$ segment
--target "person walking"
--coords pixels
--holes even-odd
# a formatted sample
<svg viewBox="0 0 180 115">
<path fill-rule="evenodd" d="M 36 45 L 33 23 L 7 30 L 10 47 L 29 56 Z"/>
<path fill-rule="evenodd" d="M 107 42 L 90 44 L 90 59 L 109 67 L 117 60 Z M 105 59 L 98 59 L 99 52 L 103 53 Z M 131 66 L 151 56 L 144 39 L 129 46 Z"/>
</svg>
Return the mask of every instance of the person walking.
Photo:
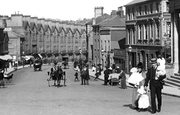
<svg viewBox="0 0 180 115">
<path fill-rule="evenodd" d="M 157 60 L 158 59 L 154 58 L 152 60 L 151 58 L 150 64 L 151 62 L 151 67 L 148 69 L 147 74 L 145 81 L 145 85 L 144 83 L 145 90 L 147 90 L 148 82 L 149 84 L 150 89 L 151 93 L 150 91 L 151 101 L 151 109 L 152 109 L 151 113 L 153 114 L 157 112 L 160 112 L 161 111 L 162 101 L 162 95 L 161 97 L 163 86 L 162 81 L 165 77 L 166 79 L 166 75 L 162 75 L 157 78 L 156 74 L 157 66 Z M 157 97 L 158 106 L 156 109 L 156 98 Z"/>
<path fill-rule="evenodd" d="M 110 72 L 109 71 L 108 67 L 106 67 L 106 70 L 104 72 L 104 85 L 107 85 Z"/>
<path fill-rule="evenodd" d="M 85 77 L 85 81 L 87 85 L 89 85 L 89 81 L 90 77 L 89 74 L 89 70 L 88 65 L 86 65 L 85 70 L 86 71 L 85 74 L 86 74 Z"/>
</svg>

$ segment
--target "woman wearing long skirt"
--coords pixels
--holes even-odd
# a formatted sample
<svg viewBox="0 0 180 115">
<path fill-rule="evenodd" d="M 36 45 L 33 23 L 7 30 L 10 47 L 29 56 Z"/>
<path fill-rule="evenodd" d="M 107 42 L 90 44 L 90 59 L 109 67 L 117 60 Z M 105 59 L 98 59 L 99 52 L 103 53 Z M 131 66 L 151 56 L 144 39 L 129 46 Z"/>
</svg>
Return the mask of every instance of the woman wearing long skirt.
<svg viewBox="0 0 180 115">
<path fill-rule="evenodd" d="M 133 86 L 132 97 L 132 106 L 134 109 L 138 109 L 138 93 L 137 91 L 140 81 L 142 84 L 142 80 L 145 79 L 145 72 L 143 70 L 143 66 L 142 62 L 139 62 L 137 66 L 137 67 L 136 71 L 134 67 L 132 74 L 128 80 L 129 83 Z"/>
<path fill-rule="evenodd" d="M 121 79 L 121 88 L 123 89 L 127 89 L 126 80 L 126 76 L 124 71 L 122 69 L 120 73 L 119 79 Z"/>
</svg>

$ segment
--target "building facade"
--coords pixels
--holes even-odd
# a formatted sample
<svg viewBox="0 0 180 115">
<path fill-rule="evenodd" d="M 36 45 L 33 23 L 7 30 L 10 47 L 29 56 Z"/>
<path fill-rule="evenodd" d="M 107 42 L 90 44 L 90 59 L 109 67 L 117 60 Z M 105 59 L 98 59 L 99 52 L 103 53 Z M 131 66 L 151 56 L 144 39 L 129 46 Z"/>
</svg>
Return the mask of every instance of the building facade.
<svg viewBox="0 0 180 115">
<path fill-rule="evenodd" d="M 144 63 L 144 68 L 146 69 L 148 68 L 150 59 L 156 57 L 156 52 L 162 52 L 162 53 L 166 51 L 166 41 L 171 39 L 171 31 L 170 27 L 171 27 L 170 23 L 171 19 L 169 12 L 169 4 L 168 0 L 142 0 L 136 1 L 138 0 L 134 0 L 126 5 L 125 4 L 126 10 L 126 28 L 127 32 L 126 47 L 126 68 L 128 73 L 130 69 L 131 68 L 135 66 L 140 62 Z"/>
<path fill-rule="evenodd" d="M 180 37 L 180 1 L 178 0 L 171 0 L 169 1 L 170 3 L 170 9 L 172 24 L 171 22 L 172 28 L 172 51 L 171 49 L 172 55 L 171 53 L 172 57 L 172 61 L 174 64 L 174 73 L 180 73 L 180 52 L 179 48 L 180 44 L 180 39 L 179 41 Z"/>
<path fill-rule="evenodd" d="M 5 29 L 7 25 L 6 21 L 3 16 L 0 16 L 1 19 L 2 17 L 2 20 L 0 20 L 0 55 L 8 54 L 9 53 L 8 48 L 8 44 L 9 40 L 8 33 L 5 31 L 3 30 Z"/>
<path fill-rule="evenodd" d="M 124 40 L 126 36 L 125 21 L 123 15 L 124 17 L 124 12 L 121 6 L 120 8 L 119 6 L 118 11 L 112 11 L 111 15 L 104 19 L 100 22 L 94 25 L 93 26 L 93 30 L 94 34 L 93 38 L 94 48 L 94 52 L 96 52 L 94 55 L 94 63 L 97 64 L 102 64 L 103 69 L 106 65 L 108 67 L 115 63 L 118 65 L 122 64 L 124 61 L 119 61 L 121 60 L 125 60 L 125 58 L 123 57 L 119 57 L 114 55 L 117 55 L 114 53 L 119 53 L 116 49 L 120 49 L 120 43 L 123 38 Z"/>
<path fill-rule="evenodd" d="M 60 58 L 60 57 L 65 55 L 69 57 L 69 59 L 73 61 L 74 60 L 79 59 L 81 54 L 76 52 L 80 52 L 80 48 L 82 51 L 82 56 L 80 57 L 86 58 L 85 53 L 87 53 L 86 40 L 86 30 L 85 25 L 80 25 L 63 23 L 59 21 L 48 19 L 33 17 L 25 15 L 19 14 L 12 14 L 11 17 L 7 17 L 6 19 L 7 25 L 8 28 L 12 28 L 12 31 L 17 33 L 25 37 L 21 39 L 22 45 L 22 49 L 21 54 L 22 52 L 26 55 L 28 54 L 39 53 L 43 55 L 43 56 Z M 42 54 L 47 54 L 45 55 Z"/>
</svg>

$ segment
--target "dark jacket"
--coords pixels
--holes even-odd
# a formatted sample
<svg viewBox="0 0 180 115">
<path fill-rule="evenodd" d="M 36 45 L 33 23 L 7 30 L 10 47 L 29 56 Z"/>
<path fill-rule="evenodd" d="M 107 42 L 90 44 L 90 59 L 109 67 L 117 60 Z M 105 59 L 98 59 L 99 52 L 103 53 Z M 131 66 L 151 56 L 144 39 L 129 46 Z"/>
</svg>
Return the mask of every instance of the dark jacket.
<svg viewBox="0 0 180 115">
<path fill-rule="evenodd" d="M 144 86 L 148 86 L 148 82 L 150 81 L 150 88 L 151 90 L 151 86 L 157 86 L 161 88 L 162 90 L 163 86 L 163 82 L 162 82 L 165 77 L 166 79 L 166 75 L 161 76 L 160 75 L 158 80 L 155 80 L 156 72 L 156 68 L 155 70 L 152 66 L 151 68 L 149 68 L 147 72 Z"/>
</svg>

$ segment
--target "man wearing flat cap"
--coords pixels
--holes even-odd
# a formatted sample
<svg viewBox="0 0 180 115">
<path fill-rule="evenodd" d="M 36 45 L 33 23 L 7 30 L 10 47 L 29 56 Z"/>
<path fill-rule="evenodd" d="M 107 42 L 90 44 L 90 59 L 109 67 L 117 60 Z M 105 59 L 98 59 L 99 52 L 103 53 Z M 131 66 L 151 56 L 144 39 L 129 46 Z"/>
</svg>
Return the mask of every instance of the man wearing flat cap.
<svg viewBox="0 0 180 115">
<path fill-rule="evenodd" d="M 157 78 L 156 74 L 158 63 L 157 65 L 157 60 L 156 58 L 152 58 L 150 62 L 151 63 L 151 67 L 148 69 L 146 77 L 144 86 L 145 86 L 146 89 L 148 85 L 149 82 L 150 87 L 149 85 L 150 89 L 151 93 L 150 92 L 151 98 L 151 104 L 152 114 L 157 113 L 155 112 L 160 112 L 161 110 L 162 101 L 161 92 L 163 87 L 162 80 L 167 76 L 165 75 L 159 76 L 157 80 Z M 157 98 L 157 103 L 158 101 L 157 108 L 156 107 L 156 96 Z"/>
</svg>

